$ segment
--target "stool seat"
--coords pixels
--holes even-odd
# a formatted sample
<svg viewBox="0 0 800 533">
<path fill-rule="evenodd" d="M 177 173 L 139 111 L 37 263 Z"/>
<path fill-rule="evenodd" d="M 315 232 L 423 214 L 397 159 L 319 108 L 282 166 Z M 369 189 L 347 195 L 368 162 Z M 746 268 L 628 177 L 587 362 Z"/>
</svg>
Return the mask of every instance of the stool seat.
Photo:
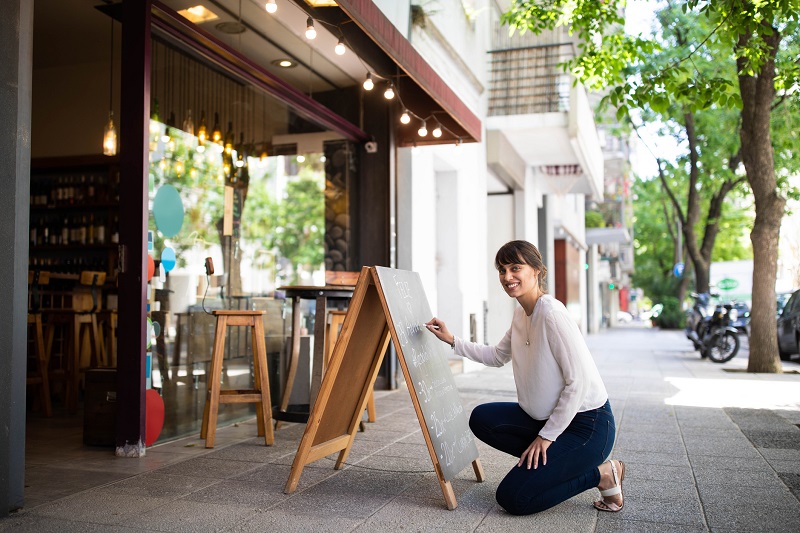
<svg viewBox="0 0 800 533">
<path fill-rule="evenodd" d="M 269 446 L 274 443 L 271 402 L 266 355 L 266 348 L 263 318 L 265 310 L 216 310 L 211 312 L 216 318 L 215 338 L 211 361 L 211 368 L 207 380 L 207 394 L 200 437 L 206 440 L 206 448 L 214 448 L 219 404 L 232 403 L 256 403 L 258 435 L 265 437 L 265 445 Z M 235 389 L 221 390 L 220 382 L 225 348 L 226 331 L 229 326 L 240 326 L 251 327 L 252 334 L 254 389 Z"/>
</svg>

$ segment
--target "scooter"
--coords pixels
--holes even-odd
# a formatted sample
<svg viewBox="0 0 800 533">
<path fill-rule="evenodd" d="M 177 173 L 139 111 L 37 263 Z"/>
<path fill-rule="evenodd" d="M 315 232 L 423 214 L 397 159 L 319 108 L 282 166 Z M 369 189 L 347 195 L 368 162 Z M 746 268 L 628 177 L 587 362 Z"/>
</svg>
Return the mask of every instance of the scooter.
<svg viewBox="0 0 800 533">
<path fill-rule="evenodd" d="M 693 292 L 691 296 L 694 300 L 693 306 L 687 313 L 685 332 L 686 336 L 694 345 L 695 350 L 701 351 L 701 357 L 705 358 L 702 348 L 703 344 L 703 340 L 710 318 L 707 310 L 710 299 L 710 294 L 706 293 L 702 293 L 698 294 Z"/>
<path fill-rule="evenodd" d="M 738 311 L 729 303 L 727 304 L 718 304 L 712 314 L 703 338 L 702 343 L 705 356 L 717 363 L 724 363 L 734 358 L 737 354 L 740 347 L 739 332 L 732 324 L 738 316 Z"/>
<path fill-rule="evenodd" d="M 695 349 L 700 351 L 702 358 L 708 358 L 717 363 L 724 363 L 735 357 L 740 347 L 740 342 L 737 329 L 732 325 L 738 316 L 738 311 L 730 304 L 717 304 L 713 312 L 709 315 L 706 310 L 710 295 L 703 293 L 692 293 L 695 303 L 687 319 L 686 337 L 693 341 Z"/>
</svg>

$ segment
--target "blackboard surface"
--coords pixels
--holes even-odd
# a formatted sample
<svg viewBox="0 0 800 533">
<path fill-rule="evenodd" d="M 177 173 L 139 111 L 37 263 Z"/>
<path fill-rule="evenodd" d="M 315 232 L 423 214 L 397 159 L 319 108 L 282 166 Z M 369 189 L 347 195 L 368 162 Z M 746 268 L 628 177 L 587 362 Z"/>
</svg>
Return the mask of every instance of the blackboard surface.
<svg viewBox="0 0 800 533">
<path fill-rule="evenodd" d="M 478 458 L 478 452 L 473 434 L 470 430 L 448 362 L 449 348 L 428 331 L 424 324 L 433 316 L 422 286 L 420 276 L 415 272 L 379 267 L 375 267 L 396 337 L 396 349 L 402 352 L 401 362 L 405 364 L 410 381 L 409 388 L 416 397 L 420 410 L 424 416 L 425 425 L 437 454 L 443 477 L 447 482 Z"/>
</svg>

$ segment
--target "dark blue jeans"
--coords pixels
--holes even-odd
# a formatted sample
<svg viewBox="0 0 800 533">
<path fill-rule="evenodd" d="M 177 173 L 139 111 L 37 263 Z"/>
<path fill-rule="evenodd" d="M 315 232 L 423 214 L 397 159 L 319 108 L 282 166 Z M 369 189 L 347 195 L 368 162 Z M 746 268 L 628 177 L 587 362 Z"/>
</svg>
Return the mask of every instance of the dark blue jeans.
<svg viewBox="0 0 800 533">
<path fill-rule="evenodd" d="M 536 513 L 547 509 L 599 484 L 601 478 L 597 467 L 610 455 L 615 439 L 615 421 L 608 401 L 602 407 L 577 414 L 568 427 L 546 450 L 547 464 L 542 466 L 540 458 L 538 469 L 514 466 L 499 485 L 496 494 L 497 502 L 509 513 L 519 515 Z M 516 403 L 508 402 L 500 402 L 480 405 L 473 410 L 469 422 L 471 430 L 477 438 L 497 449 L 519 458 L 536 437 L 546 422 L 533 419 Z"/>
</svg>

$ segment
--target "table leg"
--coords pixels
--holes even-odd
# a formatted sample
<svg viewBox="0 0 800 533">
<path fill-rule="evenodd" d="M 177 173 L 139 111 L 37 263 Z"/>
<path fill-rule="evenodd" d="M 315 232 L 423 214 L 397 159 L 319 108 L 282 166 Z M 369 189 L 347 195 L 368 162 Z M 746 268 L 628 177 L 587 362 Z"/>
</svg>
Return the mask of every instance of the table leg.
<svg viewBox="0 0 800 533">
<path fill-rule="evenodd" d="M 300 347 L 300 298 L 294 297 L 292 301 L 292 340 L 291 351 L 281 402 L 279 409 L 282 412 L 286 412 L 289 402 L 298 366 Z M 280 421 L 276 420 L 275 427 L 277 430 L 280 426 Z"/>
<path fill-rule="evenodd" d="M 312 409 L 316 401 L 321 385 L 323 373 L 325 354 L 325 336 L 327 312 L 327 298 L 319 295 L 316 299 L 315 324 L 314 333 L 314 350 L 313 354 L 310 396 L 310 409 Z"/>
</svg>

